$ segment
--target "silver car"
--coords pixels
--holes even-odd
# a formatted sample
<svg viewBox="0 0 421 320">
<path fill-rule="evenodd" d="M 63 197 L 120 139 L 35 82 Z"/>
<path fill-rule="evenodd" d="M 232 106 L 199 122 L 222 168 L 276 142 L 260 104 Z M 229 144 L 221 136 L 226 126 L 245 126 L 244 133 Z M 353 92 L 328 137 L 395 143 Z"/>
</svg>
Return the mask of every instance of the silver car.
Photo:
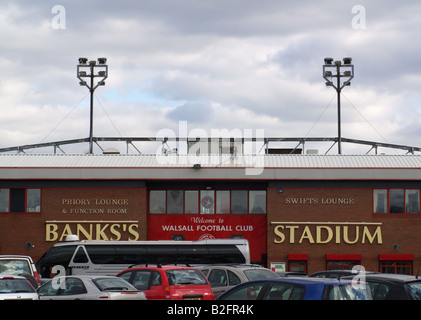
<svg viewBox="0 0 421 320">
<path fill-rule="evenodd" d="M 56 277 L 44 284 L 37 290 L 41 300 L 146 300 L 145 294 L 134 287 L 126 281 L 120 278 L 112 276 L 94 275 L 74 275 L 70 276 Z"/>
<path fill-rule="evenodd" d="M 253 280 L 272 279 L 281 278 L 278 274 L 266 268 L 255 265 L 243 265 L 210 265 L 198 267 L 198 269 L 202 271 L 208 279 L 215 297 L 215 298 L 229 289 L 241 283 Z"/>
<path fill-rule="evenodd" d="M 0 274 L 0 300 L 39 300 L 39 296 L 34 288 L 25 277 L 21 276 Z"/>
<path fill-rule="evenodd" d="M 28 279 L 28 280 L 34 288 L 38 287 L 40 283 L 40 279 L 35 266 L 34 262 L 30 256 L 18 255 L 0 255 L 0 274 L 16 275 L 23 276 Z"/>
</svg>

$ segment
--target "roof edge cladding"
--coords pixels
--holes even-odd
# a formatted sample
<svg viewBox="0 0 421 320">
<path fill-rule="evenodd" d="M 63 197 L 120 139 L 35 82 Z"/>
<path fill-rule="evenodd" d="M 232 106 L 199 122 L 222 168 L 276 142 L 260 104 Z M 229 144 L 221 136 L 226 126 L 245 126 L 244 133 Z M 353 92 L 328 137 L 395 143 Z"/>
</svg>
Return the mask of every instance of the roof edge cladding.
<svg viewBox="0 0 421 320">
<path fill-rule="evenodd" d="M 128 180 L 139 179 L 162 180 L 186 180 L 220 179 L 235 180 L 240 179 L 255 180 L 421 180 L 421 156 L 417 155 L 236 155 L 157 155 L 109 155 L 85 154 L 81 155 L 53 154 L 0 154 L 0 179 L 20 179 L 87 180 Z"/>
</svg>

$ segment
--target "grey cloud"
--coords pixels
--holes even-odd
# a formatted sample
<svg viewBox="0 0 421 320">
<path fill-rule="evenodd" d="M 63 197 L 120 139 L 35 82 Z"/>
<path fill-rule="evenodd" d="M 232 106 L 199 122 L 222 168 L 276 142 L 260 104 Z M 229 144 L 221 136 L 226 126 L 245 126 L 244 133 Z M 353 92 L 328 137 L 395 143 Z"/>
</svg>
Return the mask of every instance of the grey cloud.
<svg viewBox="0 0 421 320">
<path fill-rule="evenodd" d="M 211 121 L 213 117 L 213 110 L 211 105 L 207 103 L 198 103 L 190 102 L 178 106 L 172 110 L 167 113 L 166 117 L 174 121 L 187 121 L 191 123 L 206 123 Z"/>
</svg>

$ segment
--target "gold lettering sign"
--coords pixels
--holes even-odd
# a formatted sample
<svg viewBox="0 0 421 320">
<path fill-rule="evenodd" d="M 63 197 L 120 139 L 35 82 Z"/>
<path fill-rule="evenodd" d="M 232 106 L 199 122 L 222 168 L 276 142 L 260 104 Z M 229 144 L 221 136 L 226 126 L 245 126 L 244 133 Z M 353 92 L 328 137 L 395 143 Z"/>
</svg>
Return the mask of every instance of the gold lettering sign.
<svg viewBox="0 0 421 320">
<path fill-rule="evenodd" d="M 366 244 L 383 244 L 381 228 L 382 223 L 346 222 L 271 222 L 271 225 L 275 225 L 273 232 L 275 236 L 273 240 L 274 244 L 281 244 L 286 242 L 292 244 L 300 244 L 304 243 L 315 244 L 325 244 L 333 242 L 337 244 L 343 243 L 352 245 L 357 243 Z"/>
<path fill-rule="evenodd" d="M 329 205 L 354 205 L 355 203 L 355 199 L 351 197 L 334 197 L 324 198 L 304 197 L 287 197 L 289 198 L 285 198 L 285 204 L 288 205 L 312 205 L 316 204 Z"/>
<path fill-rule="evenodd" d="M 138 221 L 46 221 L 46 228 L 45 230 L 46 234 L 45 239 L 47 242 L 56 241 L 63 241 L 69 235 L 77 235 L 79 239 L 94 240 L 109 240 L 118 241 L 123 240 L 134 241 L 139 240 L 139 235 L 138 231 L 139 227 Z"/>
<path fill-rule="evenodd" d="M 60 204 L 64 206 L 61 211 L 62 214 L 129 214 L 129 199 L 125 198 L 96 198 L 92 199 L 88 198 L 62 198 Z"/>
</svg>

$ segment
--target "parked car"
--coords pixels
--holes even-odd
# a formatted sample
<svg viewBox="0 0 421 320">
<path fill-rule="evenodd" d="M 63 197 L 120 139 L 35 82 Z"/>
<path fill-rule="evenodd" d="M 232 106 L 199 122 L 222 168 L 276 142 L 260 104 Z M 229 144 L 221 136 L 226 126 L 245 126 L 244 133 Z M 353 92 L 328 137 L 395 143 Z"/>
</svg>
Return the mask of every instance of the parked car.
<svg viewBox="0 0 421 320">
<path fill-rule="evenodd" d="M 92 275 L 75 275 L 71 276 L 56 277 L 39 287 L 37 291 L 40 297 L 40 300 L 146 300 L 145 294 L 135 288 L 125 280 L 114 276 Z"/>
<path fill-rule="evenodd" d="M 209 265 L 198 267 L 205 275 L 208 279 L 214 295 L 216 297 L 231 288 L 241 283 L 253 280 L 268 279 L 281 278 L 278 274 L 266 268 L 256 265 Z"/>
<path fill-rule="evenodd" d="M 26 278 L 22 276 L 10 275 L 0 274 L 0 300 L 39 300 L 38 294 L 34 288 Z"/>
<path fill-rule="evenodd" d="M 365 275 L 365 282 L 367 282 L 370 288 L 374 300 L 421 300 L 421 278 L 416 276 L 397 274 L 387 274 L 380 273 L 374 274 Z"/>
<path fill-rule="evenodd" d="M 34 262 L 30 256 L 18 255 L 0 255 L 0 274 L 19 275 L 23 276 L 28 279 L 28 280 L 35 289 L 40 285 L 40 278 L 37 272 Z"/>
<path fill-rule="evenodd" d="M 291 277 L 276 279 L 270 279 L 251 281 L 243 283 L 235 287 L 220 295 L 216 300 L 372 300 L 371 293 L 368 286 L 355 285 L 349 280 L 326 279 L 302 277 L 293 278 Z"/>
<path fill-rule="evenodd" d="M 333 278 L 337 279 L 341 277 L 351 276 L 353 275 L 355 276 L 359 274 L 375 274 L 379 272 L 367 271 L 360 271 L 358 272 L 354 270 L 323 270 L 325 271 L 320 271 L 309 275 L 309 277 L 326 278 Z"/>
<path fill-rule="evenodd" d="M 178 266 L 167 266 L 155 265 L 157 266 L 135 267 L 127 269 L 117 274 L 117 277 L 124 279 L 138 289 L 143 291 L 148 299 L 173 299 L 196 300 L 213 300 L 214 296 L 211 289 L 208 281 L 201 271 L 195 268 Z"/>
</svg>

